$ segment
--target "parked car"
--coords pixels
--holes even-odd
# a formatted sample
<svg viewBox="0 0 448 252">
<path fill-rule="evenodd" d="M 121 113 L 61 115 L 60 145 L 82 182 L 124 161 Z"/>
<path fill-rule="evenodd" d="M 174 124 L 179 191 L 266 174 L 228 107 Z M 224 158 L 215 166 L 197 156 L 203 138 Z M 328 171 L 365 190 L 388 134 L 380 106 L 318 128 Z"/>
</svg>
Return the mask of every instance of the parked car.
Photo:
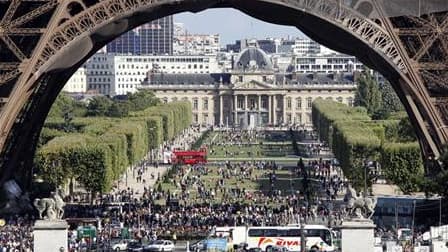
<svg viewBox="0 0 448 252">
<path fill-rule="evenodd" d="M 132 241 L 128 243 L 127 247 L 127 251 L 130 252 L 142 252 L 143 250 L 143 246 L 140 242 L 134 241 Z"/>
<path fill-rule="evenodd" d="M 280 246 L 268 246 L 266 250 L 266 252 L 288 252 L 288 249 L 284 247 Z"/>
<path fill-rule="evenodd" d="M 126 251 L 129 243 L 132 241 L 130 240 L 121 240 L 117 242 L 112 245 L 111 247 L 113 251 Z"/>
<path fill-rule="evenodd" d="M 173 251 L 174 249 L 174 244 L 172 241 L 166 240 L 157 240 L 148 245 L 144 248 L 144 251 L 164 251 L 162 252 Z"/>
<path fill-rule="evenodd" d="M 205 249 L 205 240 L 200 240 L 195 242 L 191 244 L 190 244 L 189 248 L 191 252 L 197 252 L 204 251 Z"/>
<path fill-rule="evenodd" d="M 262 252 L 261 248 L 251 248 L 247 250 L 249 251 L 247 252 Z"/>
</svg>

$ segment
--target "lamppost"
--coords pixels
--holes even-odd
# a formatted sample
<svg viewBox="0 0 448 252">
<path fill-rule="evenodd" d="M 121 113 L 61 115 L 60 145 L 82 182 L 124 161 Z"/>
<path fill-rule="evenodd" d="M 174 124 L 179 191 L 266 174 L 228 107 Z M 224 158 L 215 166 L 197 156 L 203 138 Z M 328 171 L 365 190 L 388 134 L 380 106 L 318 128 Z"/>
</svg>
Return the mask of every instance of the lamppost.
<svg viewBox="0 0 448 252">
<path fill-rule="evenodd" d="M 302 216 L 302 218 L 300 218 L 300 227 L 301 243 L 300 241 L 301 247 L 301 252 L 306 252 L 306 245 L 305 228 L 305 220 Z M 306 214 L 305 215 L 306 217 Z"/>
<path fill-rule="evenodd" d="M 364 165 L 364 197 L 367 197 L 368 193 L 367 192 L 367 171 L 369 167 L 368 166 L 368 161 L 366 158 Z"/>
</svg>

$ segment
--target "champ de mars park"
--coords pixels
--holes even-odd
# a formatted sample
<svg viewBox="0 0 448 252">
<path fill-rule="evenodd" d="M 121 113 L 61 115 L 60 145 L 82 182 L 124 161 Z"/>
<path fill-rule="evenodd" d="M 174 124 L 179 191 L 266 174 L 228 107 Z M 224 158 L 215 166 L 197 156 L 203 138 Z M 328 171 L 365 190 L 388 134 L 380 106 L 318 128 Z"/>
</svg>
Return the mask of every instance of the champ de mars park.
<svg viewBox="0 0 448 252">
<path fill-rule="evenodd" d="M 238 0 L 176 0 L 62 0 L 0 1 L 0 252 L 150 251 L 277 252 L 448 252 L 448 148 L 448 88 L 448 0 Z"/>
</svg>

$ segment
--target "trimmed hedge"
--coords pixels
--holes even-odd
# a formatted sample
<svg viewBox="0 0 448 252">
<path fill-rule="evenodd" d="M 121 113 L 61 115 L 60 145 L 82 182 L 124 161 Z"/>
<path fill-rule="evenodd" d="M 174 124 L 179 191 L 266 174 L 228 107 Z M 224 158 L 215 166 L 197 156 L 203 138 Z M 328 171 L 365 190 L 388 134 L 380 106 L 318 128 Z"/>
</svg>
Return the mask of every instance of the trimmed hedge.
<svg viewBox="0 0 448 252">
<path fill-rule="evenodd" d="M 322 140 L 328 142 L 332 148 L 335 156 L 339 161 L 343 170 L 345 175 L 350 179 L 354 187 L 358 189 L 362 188 L 364 184 L 364 173 L 365 161 L 380 160 L 383 173 L 389 181 L 391 181 L 400 187 L 403 192 L 408 193 L 421 189 L 420 185 L 424 178 L 423 164 L 420 147 L 417 142 L 399 142 L 406 140 L 403 136 L 400 120 L 394 120 L 372 121 L 368 115 L 366 110 L 361 108 L 352 108 L 337 102 L 319 99 L 313 103 L 313 123 L 317 129 Z M 395 118 L 399 118 L 403 114 L 397 114 Z"/>
<path fill-rule="evenodd" d="M 424 177 L 424 170 L 420 147 L 417 142 L 411 142 L 409 143 L 388 143 L 383 146 L 381 153 L 381 162 L 384 175 L 394 183 L 399 186 L 402 191 L 406 193 L 414 192 L 420 189 L 420 185 Z"/>
<path fill-rule="evenodd" d="M 364 186 L 364 169 L 366 160 L 376 160 L 381 146 L 381 141 L 376 135 L 373 129 L 365 123 L 358 121 L 339 121 L 332 126 L 334 126 L 333 137 L 333 143 L 332 147 L 334 151 L 335 156 L 339 161 L 345 176 L 351 180 L 353 186 L 358 190 Z"/>
<path fill-rule="evenodd" d="M 321 140 L 326 141 L 331 147 L 332 143 L 332 139 L 333 131 L 332 127 L 334 123 L 341 120 L 345 121 L 350 120 L 357 121 L 355 120 L 364 121 L 372 120 L 367 113 L 366 109 L 362 107 L 350 107 L 344 104 L 335 101 L 320 99 L 318 99 L 313 102 L 312 111 L 312 120 L 313 124 L 317 129 L 318 133 L 320 136 Z"/>
<path fill-rule="evenodd" d="M 95 139 L 89 136 L 82 134 L 73 134 L 55 138 L 38 150 L 36 157 L 36 166 L 39 171 L 47 182 L 56 185 L 64 185 L 69 179 L 73 178 L 80 182 L 88 190 L 93 192 L 106 191 L 111 189 L 113 174 L 112 150 L 106 145 L 96 143 Z"/>
<path fill-rule="evenodd" d="M 111 189 L 112 183 L 124 172 L 128 166 L 136 163 L 145 157 L 149 150 L 158 148 L 165 140 L 169 140 L 189 126 L 192 120 L 191 111 L 191 104 L 186 102 L 178 102 L 151 107 L 143 111 L 132 113 L 130 117 L 120 118 L 94 117 L 76 118 L 72 121 L 78 133 L 70 134 L 60 131 L 65 121 L 50 118 L 42 131 L 40 142 L 43 144 L 36 154 L 35 163 L 43 178 L 48 182 L 54 185 L 61 185 L 72 179 L 76 179 L 88 190 L 92 192 L 106 192 Z"/>
</svg>

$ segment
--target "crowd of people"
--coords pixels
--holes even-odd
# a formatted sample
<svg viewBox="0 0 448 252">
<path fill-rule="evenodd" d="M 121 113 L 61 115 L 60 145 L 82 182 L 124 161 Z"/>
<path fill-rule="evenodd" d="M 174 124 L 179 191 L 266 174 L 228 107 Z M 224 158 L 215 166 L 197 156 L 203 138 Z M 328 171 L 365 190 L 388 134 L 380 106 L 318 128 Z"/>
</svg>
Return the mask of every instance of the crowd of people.
<svg viewBox="0 0 448 252">
<path fill-rule="evenodd" d="M 78 236 L 75 229 L 77 225 L 73 225 L 69 237 L 70 251 L 77 251 L 94 243 L 106 248 L 115 239 L 123 238 L 123 226 L 129 231 L 129 236 L 144 243 L 161 237 L 173 239 L 190 239 L 196 236 L 206 236 L 215 226 L 259 226 L 264 225 L 273 226 L 297 223 L 299 218 L 304 218 L 310 223 L 333 225 L 342 220 L 344 214 L 336 208 L 334 202 L 343 192 L 346 182 L 336 167 L 330 162 L 322 160 L 310 161 L 302 170 L 299 166 L 289 168 L 294 177 L 303 177 L 304 174 L 318 183 L 317 193 L 311 199 L 303 192 L 285 192 L 274 186 L 277 179 L 276 172 L 282 167 L 274 161 L 255 161 L 227 162 L 211 165 L 182 166 L 173 168 L 165 174 L 157 172 L 151 176 L 159 182 L 167 181 L 171 184 L 170 191 L 150 186 L 143 177 L 149 166 L 158 167 L 148 159 L 133 167 L 138 182 L 145 185 L 142 193 L 130 187 L 121 190 L 117 187 L 112 193 L 103 195 L 91 204 L 82 204 L 82 198 L 70 197 L 66 199 L 70 202 L 65 210 L 65 218 L 79 220 L 78 225 L 84 220 L 96 220 L 97 232 L 96 238 L 92 239 Z M 0 229 L 0 244 L 4 251 L 29 251 L 32 247 L 32 228 L 33 218 L 24 218 L 8 219 L 5 226 Z M 243 145 L 256 142 L 261 133 L 254 131 L 236 131 L 227 132 L 210 144 L 211 149 L 215 145 L 239 144 Z M 172 149 L 185 143 L 191 145 L 200 133 L 196 129 L 185 133 L 184 138 L 189 140 L 176 140 L 165 145 L 163 149 Z M 269 180 L 271 187 L 268 191 L 260 190 L 248 190 L 247 183 L 252 183 L 261 179 Z M 214 169 L 218 176 L 212 183 L 204 181 L 203 177 Z M 236 186 L 228 186 L 230 180 L 237 181 Z"/>
<path fill-rule="evenodd" d="M 29 215 L 21 216 L 14 215 L 4 219 L 0 219 L 0 252 L 29 252 L 33 251 L 33 241 L 32 226 L 34 222 L 34 216 Z"/>
</svg>

